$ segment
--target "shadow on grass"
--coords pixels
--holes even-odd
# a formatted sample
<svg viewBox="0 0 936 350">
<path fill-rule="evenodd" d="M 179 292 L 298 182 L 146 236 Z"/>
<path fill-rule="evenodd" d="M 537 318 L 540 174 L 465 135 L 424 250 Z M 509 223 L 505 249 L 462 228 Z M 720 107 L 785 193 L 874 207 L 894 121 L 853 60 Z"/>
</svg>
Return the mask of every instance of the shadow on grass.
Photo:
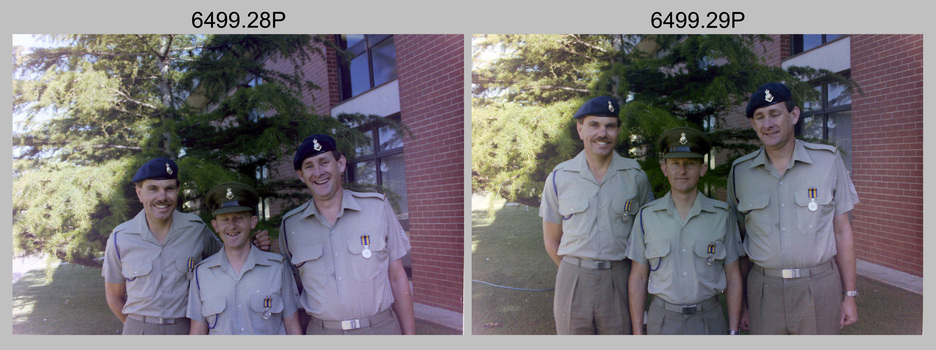
<svg viewBox="0 0 936 350">
<path fill-rule="evenodd" d="M 68 264 L 62 264 L 55 268 L 52 281 L 47 281 L 44 270 L 32 270 L 28 272 L 12 286 L 12 334 L 47 335 L 97 335 L 120 334 L 123 325 L 111 312 L 107 305 L 104 292 L 104 282 L 100 269 Z"/>
<path fill-rule="evenodd" d="M 482 210 L 472 211 L 472 279 L 503 286 L 527 289 L 545 289 L 554 287 L 557 268 L 546 253 L 543 245 L 541 219 L 536 208 L 512 205 L 497 210 L 493 216 Z M 476 282 L 472 282 L 472 334 L 485 335 L 505 334 L 526 335 L 556 334 L 552 311 L 553 291 L 522 291 L 496 287 Z M 843 329 L 841 334 L 852 335 L 922 335 L 923 304 L 921 295 L 860 276 L 857 285 L 861 294 L 858 300 L 859 322 Z"/>
<path fill-rule="evenodd" d="M 538 209 L 520 205 L 510 205 L 497 210 L 492 217 L 485 211 L 472 211 L 472 279 L 508 287 L 527 289 L 549 289 L 554 287 L 557 268 L 544 249 L 541 220 L 538 216 Z M 480 283 L 472 282 L 472 334 L 486 335 L 491 334 L 555 334 L 555 326 L 552 311 L 553 291 L 526 291 L 495 287 Z"/>
</svg>

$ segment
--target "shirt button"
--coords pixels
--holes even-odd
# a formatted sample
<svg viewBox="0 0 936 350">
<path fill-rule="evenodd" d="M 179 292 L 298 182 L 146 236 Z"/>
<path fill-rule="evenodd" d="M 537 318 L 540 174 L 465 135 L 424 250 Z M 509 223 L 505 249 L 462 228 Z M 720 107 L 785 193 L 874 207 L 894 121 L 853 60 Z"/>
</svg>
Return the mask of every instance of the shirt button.
<svg viewBox="0 0 936 350">
<path fill-rule="evenodd" d="M 342 277 L 339 276 L 337 279 L 340 280 L 342 280 Z"/>
<path fill-rule="evenodd" d="M 784 203 L 780 203 L 780 206 L 783 207 L 784 207 Z"/>
</svg>

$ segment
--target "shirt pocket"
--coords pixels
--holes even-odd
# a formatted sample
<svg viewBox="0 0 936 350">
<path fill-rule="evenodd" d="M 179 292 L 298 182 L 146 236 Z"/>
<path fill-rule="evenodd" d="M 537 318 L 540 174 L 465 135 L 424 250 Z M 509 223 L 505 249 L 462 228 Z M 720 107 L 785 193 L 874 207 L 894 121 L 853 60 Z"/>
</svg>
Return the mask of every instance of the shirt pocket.
<svg viewBox="0 0 936 350">
<path fill-rule="evenodd" d="M 648 265 L 651 271 L 657 271 L 670 259 L 663 259 L 669 255 L 671 249 L 669 241 L 651 241 L 646 243 L 646 248 L 645 253 Z"/>
<path fill-rule="evenodd" d="M 796 211 L 796 215 L 797 227 L 801 233 L 810 234 L 824 230 L 824 225 L 830 224 L 834 215 L 834 208 L 832 195 L 830 189 L 819 189 L 812 187 L 795 191 L 793 196 L 797 206 Z M 815 202 L 815 211 L 809 209 L 811 202 Z M 814 195 L 815 199 L 810 198 L 811 189 L 815 189 Z"/>
<path fill-rule="evenodd" d="M 201 311 L 204 318 L 210 329 L 214 329 L 217 325 L 219 316 L 226 309 L 226 299 L 223 297 L 210 297 L 202 300 L 202 306 Z"/>
<path fill-rule="evenodd" d="M 384 237 L 372 235 L 367 249 L 371 253 L 364 253 L 365 249 L 361 238 L 351 239 L 347 240 L 348 251 L 352 254 L 351 263 L 353 270 L 353 274 L 357 281 L 372 281 L 386 274 L 388 267 L 389 252 Z"/>
<path fill-rule="evenodd" d="M 767 208 L 770 202 L 770 198 L 769 194 L 759 194 L 746 196 L 739 201 L 737 209 L 744 220 L 745 227 L 748 232 L 758 232 L 766 234 L 773 231 L 770 224 L 775 220 L 769 214 Z"/>
<path fill-rule="evenodd" d="M 308 262 L 313 262 L 318 260 L 322 257 L 323 251 L 323 247 L 320 243 L 315 245 L 311 245 L 300 250 L 298 250 L 292 253 L 291 264 L 297 269 L 302 267 Z"/>
<path fill-rule="evenodd" d="M 634 199 L 617 199 L 613 200 L 612 199 L 611 208 L 615 218 L 620 221 L 627 223 L 631 222 L 639 210 L 637 203 Z"/>
<path fill-rule="evenodd" d="M 563 220 L 568 220 L 577 214 L 583 213 L 589 206 L 589 199 L 584 197 L 565 200 L 567 199 L 562 200 L 559 206 L 559 212 Z"/>
<path fill-rule="evenodd" d="M 253 327 L 256 334 L 278 334 L 281 322 L 282 314 L 284 307 L 282 298 L 278 292 L 271 294 L 256 294 L 251 296 L 250 302 L 250 309 L 255 313 L 248 317 L 256 322 L 251 322 L 251 326 Z M 268 313 L 269 316 L 265 319 L 264 315 Z"/>
<path fill-rule="evenodd" d="M 726 257 L 727 253 L 725 243 L 720 240 L 711 241 L 701 240 L 695 241 L 694 251 L 699 258 L 703 259 L 703 262 L 707 262 L 711 258 L 712 266 L 716 261 L 721 262 Z"/>
</svg>

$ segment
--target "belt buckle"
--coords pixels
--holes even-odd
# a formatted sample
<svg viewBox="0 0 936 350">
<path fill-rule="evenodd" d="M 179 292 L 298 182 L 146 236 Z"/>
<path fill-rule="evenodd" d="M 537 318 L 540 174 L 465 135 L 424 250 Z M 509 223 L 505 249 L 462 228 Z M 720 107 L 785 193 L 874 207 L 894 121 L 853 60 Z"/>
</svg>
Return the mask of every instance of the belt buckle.
<svg viewBox="0 0 936 350">
<path fill-rule="evenodd" d="M 684 305 L 682 308 L 682 313 L 688 315 L 689 315 L 697 313 L 697 304 L 692 304 L 694 305 Z"/>
<path fill-rule="evenodd" d="M 611 268 L 611 262 L 609 261 L 596 261 L 595 264 L 595 268 L 599 270 L 606 270 Z"/>
<path fill-rule="evenodd" d="M 800 273 L 800 269 L 782 269 L 781 272 L 782 278 L 786 279 L 797 278 L 801 277 Z"/>
<path fill-rule="evenodd" d="M 353 319 L 351 320 L 347 320 L 341 321 L 341 326 L 342 330 L 352 330 L 356 329 L 361 328 L 360 321 L 360 319 Z"/>
</svg>

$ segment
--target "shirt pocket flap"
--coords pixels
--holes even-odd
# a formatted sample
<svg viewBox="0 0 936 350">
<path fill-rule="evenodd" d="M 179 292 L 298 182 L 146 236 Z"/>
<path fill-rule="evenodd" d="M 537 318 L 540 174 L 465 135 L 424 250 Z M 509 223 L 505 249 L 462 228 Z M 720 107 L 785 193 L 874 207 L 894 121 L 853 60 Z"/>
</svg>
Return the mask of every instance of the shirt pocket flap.
<svg viewBox="0 0 936 350">
<path fill-rule="evenodd" d="M 121 271 L 123 276 L 127 279 L 131 280 L 136 278 L 136 277 L 148 275 L 152 269 L 152 264 L 151 260 L 146 262 L 124 263 Z"/>
<path fill-rule="evenodd" d="M 304 249 L 298 250 L 292 253 L 291 263 L 295 266 L 301 265 L 307 261 L 316 260 L 322 257 L 323 251 L 323 246 L 320 244 L 316 245 L 312 245 Z"/>
<path fill-rule="evenodd" d="M 702 258 L 709 258 L 710 256 L 718 260 L 723 260 L 727 254 L 726 247 L 723 241 L 718 240 L 714 241 L 697 241 L 694 248 L 696 255 Z"/>
<path fill-rule="evenodd" d="M 272 313 L 281 313 L 284 307 L 282 297 L 277 293 L 267 295 L 253 295 L 250 302 L 251 308 L 253 311 L 262 313 L 268 309 Z"/>
<path fill-rule="evenodd" d="M 752 210 L 765 209 L 769 203 L 769 195 L 765 194 L 760 195 L 755 195 L 747 196 L 743 199 L 742 199 L 738 205 L 738 211 L 744 214 Z"/>
<path fill-rule="evenodd" d="M 208 298 L 202 301 L 202 316 L 207 317 L 219 314 L 223 312 L 226 306 L 226 302 L 225 298 L 221 297 L 215 297 L 213 298 Z"/>
<path fill-rule="evenodd" d="M 802 189 L 794 192 L 794 199 L 798 206 L 806 207 L 811 202 L 810 193 L 810 189 Z M 827 189 L 818 189 L 815 194 L 815 201 L 820 205 L 826 205 L 832 202 L 832 197 L 831 192 Z"/>
<path fill-rule="evenodd" d="M 660 258 L 664 257 L 669 254 L 670 250 L 670 243 L 667 241 L 650 241 L 652 242 L 647 242 L 645 254 L 647 259 Z"/>
<path fill-rule="evenodd" d="M 566 217 L 570 215 L 583 212 L 589 207 L 589 203 L 588 198 L 583 197 L 572 200 L 566 200 L 561 202 L 559 206 L 559 211 L 562 216 Z"/>
<path fill-rule="evenodd" d="M 348 249 L 351 253 L 359 255 L 363 253 L 364 247 L 363 238 L 359 237 L 354 239 L 349 239 L 347 242 Z M 368 249 L 372 251 L 382 251 L 386 250 L 386 242 L 379 238 L 372 235 L 369 241 Z"/>
<path fill-rule="evenodd" d="M 639 209 L 636 201 L 632 200 L 614 199 L 611 205 L 612 211 L 618 214 L 636 215 Z"/>
</svg>

